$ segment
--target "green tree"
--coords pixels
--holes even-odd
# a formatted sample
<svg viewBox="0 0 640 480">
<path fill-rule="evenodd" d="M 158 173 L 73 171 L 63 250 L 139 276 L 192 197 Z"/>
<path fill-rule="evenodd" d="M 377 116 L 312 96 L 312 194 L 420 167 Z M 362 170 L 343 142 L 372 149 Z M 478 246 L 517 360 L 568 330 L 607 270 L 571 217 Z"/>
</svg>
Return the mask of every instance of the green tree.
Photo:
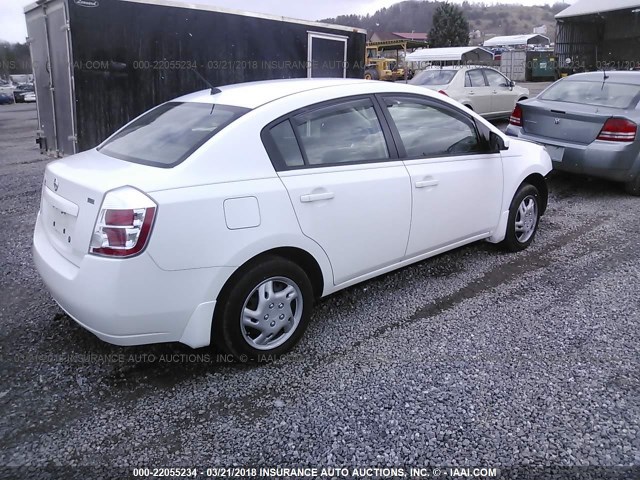
<svg viewBox="0 0 640 480">
<path fill-rule="evenodd" d="M 457 6 L 453 4 L 445 2 L 440 4 L 437 8 L 433 16 L 433 25 L 429 33 L 428 39 L 430 47 L 444 47 L 467 46 L 469 42 L 469 25 L 462 10 Z"/>
</svg>

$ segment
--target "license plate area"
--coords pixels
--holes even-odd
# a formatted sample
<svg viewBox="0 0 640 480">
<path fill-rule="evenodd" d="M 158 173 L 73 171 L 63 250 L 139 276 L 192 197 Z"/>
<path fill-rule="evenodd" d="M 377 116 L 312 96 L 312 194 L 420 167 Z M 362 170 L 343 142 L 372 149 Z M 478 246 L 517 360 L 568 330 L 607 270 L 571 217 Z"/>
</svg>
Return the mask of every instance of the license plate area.
<svg viewBox="0 0 640 480">
<path fill-rule="evenodd" d="M 72 233 L 76 217 L 62 211 L 54 206 L 49 205 L 48 210 L 47 220 L 49 224 L 48 227 L 54 236 L 62 243 L 71 246 L 73 239 Z"/>
<path fill-rule="evenodd" d="M 562 161 L 564 153 L 564 147 L 553 146 L 551 145 L 546 145 L 545 147 L 550 157 L 553 161 L 560 162 Z"/>
</svg>

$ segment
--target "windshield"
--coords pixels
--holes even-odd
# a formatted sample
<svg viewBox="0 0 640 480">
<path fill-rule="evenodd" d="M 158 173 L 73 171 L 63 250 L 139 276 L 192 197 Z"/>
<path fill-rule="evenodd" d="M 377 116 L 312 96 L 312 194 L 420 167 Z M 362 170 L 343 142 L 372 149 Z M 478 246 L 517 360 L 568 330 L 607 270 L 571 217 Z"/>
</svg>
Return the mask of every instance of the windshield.
<svg viewBox="0 0 640 480">
<path fill-rule="evenodd" d="M 409 81 L 410 84 L 419 85 L 444 85 L 449 84 L 456 74 L 458 72 L 455 70 L 439 70 L 435 69 L 433 70 L 425 70 L 417 74 L 413 79 Z"/>
<path fill-rule="evenodd" d="M 214 104 L 187 102 L 169 102 L 151 110 L 128 125 L 97 149 L 102 153 L 120 159 L 132 162 L 161 167 L 171 167 L 181 162 L 214 135 L 249 110 L 245 108 Z"/>
<path fill-rule="evenodd" d="M 577 103 L 589 105 L 625 109 L 637 103 L 640 96 L 640 86 L 636 85 L 609 82 L 605 81 L 591 81 L 563 80 L 554 84 L 545 91 L 539 98 L 543 100 L 572 103 Z"/>
</svg>

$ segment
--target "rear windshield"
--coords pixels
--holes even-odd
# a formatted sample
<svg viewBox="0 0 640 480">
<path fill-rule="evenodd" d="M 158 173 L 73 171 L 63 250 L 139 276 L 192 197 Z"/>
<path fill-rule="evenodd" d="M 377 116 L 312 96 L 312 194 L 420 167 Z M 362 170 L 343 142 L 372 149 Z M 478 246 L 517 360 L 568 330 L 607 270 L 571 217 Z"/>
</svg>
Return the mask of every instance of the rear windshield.
<svg viewBox="0 0 640 480">
<path fill-rule="evenodd" d="M 419 85 L 444 85 L 449 84 L 456 74 L 458 72 L 455 70 L 424 70 L 416 75 L 413 79 L 409 81 L 410 84 Z"/>
<path fill-rule="evenodd" d="M 637 103 L 640 97 L 640 86 L 620 83 L 593 81 L 562 80 L 554 84 L 545 91 L 539 98 L 543 100 L 572 103 L 576 103 L 589 105 L 624 109 L 628 108 Z"/>
<path fill-rule="evenodd" d="M 128 125 L 121 131 L 106 141 L 98 150 L 102 153 L 120 159 L 136 163 L 161 167 L 171 167 L 181 162 L 215 134 L 248 111 L 249 109 L 224 105 L 187 102 L 169 102 L 150 111 Z"/>
</svg>

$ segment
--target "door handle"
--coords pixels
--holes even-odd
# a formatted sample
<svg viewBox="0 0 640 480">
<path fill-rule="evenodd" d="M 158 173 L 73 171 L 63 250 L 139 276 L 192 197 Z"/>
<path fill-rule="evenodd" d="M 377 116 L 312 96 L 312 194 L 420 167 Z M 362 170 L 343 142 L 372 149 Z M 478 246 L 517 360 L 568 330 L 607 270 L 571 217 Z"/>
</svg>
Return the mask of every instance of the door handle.
<svg viewBox="0 0 640 480">
<path fill-rule="evenodd" d="M 498 93 L 497 90 L 495 90 L 491 93 L 496 94 Z"/>
<path fill-rule="evenodd" d="M 417 181 L 415 183 L 415 187 L 418 188 L 422 188 L 426 187 L 437 186 L 440 182 L 436 179 L 427 179 L 429 180 L 425 180 Z"/>
<path fill-rule="evenodd" d="M 304 203 L 323 200 L 328 200 L 334 198 L 334 193 L 332 192 L 323 192 L 325 193 L 320 193 L 303 195 L 300 197 L 300 201 Z"/>
<path fill-rule="evenodd" d="M 468 94 L 471 95 L 475 95 L 475 92 L 473 91 L 469 91 Z"/>
</svg>

